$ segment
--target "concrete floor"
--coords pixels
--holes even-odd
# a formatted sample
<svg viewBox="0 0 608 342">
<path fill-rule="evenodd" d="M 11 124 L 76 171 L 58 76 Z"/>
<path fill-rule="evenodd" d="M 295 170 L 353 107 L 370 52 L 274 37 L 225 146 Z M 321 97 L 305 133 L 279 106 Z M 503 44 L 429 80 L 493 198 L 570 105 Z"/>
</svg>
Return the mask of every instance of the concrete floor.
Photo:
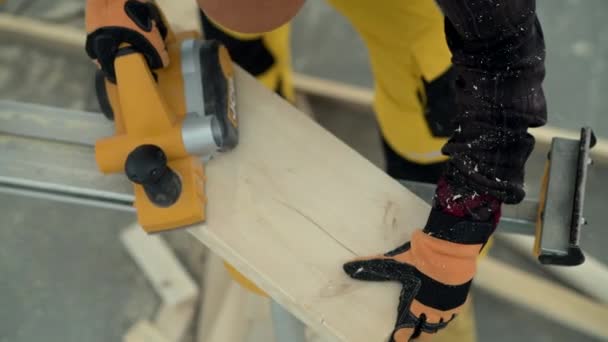
<svg viewBox="0 0 608 342">
<path fill-rule="evenodd" d="M 127 327 L 139 318 L 150 316 L 158 304 L 155 294 L 119 244 L 117 231 L 133 220 L 130 215 L 2 195 L 0 199 L 0 342 L 27 342 L 41 340 L 52 342 L 117 341 Z M 546 85 L 550 103 L 552 123 L 567 128 L 592 123 L 601 136 L 608 137 L 608 122 L 602 114 L 608 107 L 608 99 L 599 95 L 608 92 L 608 74 L 602 62 L 608 60 L 607 25 L 600 15 L 608 9 L 602 0 L 541 0 L 539 4 L 549 47 L 554 47 L 548 58 L 549 75 Z M 95 109 L 92 93 L 92 67 L 84 56 L 70 57 L 33 47 L 27 47 L 0 36 L 0 97 L 79 109 Z M 293 45 L 296 70 L 368 86 L 371 82 L 365 49 L 346 21 L 319 1 L 310 1 L 295 22 Z M 475 289 L 476 306 L 480 341 L 590 341 L 594 340 Z M 330 101 L 314 98 L 312 103 L 321 123 L 376 164 L 382 163 L 373 115 L 364 109 L 339 107 Z M 608 263 L 608 253 L 603 245 L 608 239 L 608 232 L 602 225 L 602 214 L 608 199 L 605 189 L 608 165 L 597 165 L 591 174 L 587 205 L 590 224 L 583 233 L 583 244 L 592 255 Z M 28 7 L 20 0 L 9 0 L 0 8 L 78 26 L 82 24 L 81 0 L 64 0 L 53 12 L 44 11 L 46 2 L 39 1 Z M 525 261 L 499 244 L 492 251 L 496 256 L 538 273 L 545 272 Z M 170 236 L 183 259 L 194 265 L 199 261 L 183 237 L 177 234 Z M 533 190 L 542 165 L 541 153 L 529 163 L 528 187 Z M 201 270 L 191 266 L 192 273 Z"/>
<path fill-rule="evenodd" d="M 0 234 L 0 342 L 50 341 L 119 341 L 123 332 L 139 319 L 151 316 L 156 309 L 157 301 L 155 293 L 117 239 L 119 230 L 132 222 L 130 215 L 122 215 L 106 211 L 53 203 L 25 198 L 1 195 Z"/>
</svg>

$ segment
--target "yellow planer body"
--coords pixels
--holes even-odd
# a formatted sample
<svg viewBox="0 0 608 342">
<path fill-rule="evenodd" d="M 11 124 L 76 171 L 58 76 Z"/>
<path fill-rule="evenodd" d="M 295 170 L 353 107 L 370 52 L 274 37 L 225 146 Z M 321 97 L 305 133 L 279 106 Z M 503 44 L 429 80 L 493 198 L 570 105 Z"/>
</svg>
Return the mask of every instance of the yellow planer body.
<svg viewBox="0 0 608 342">
<path fill-rule="evenodd" d="M 114 62 L 116 77 L 115 85 L 98 74 L 96 87 L 100 104 L 105 115 L 115 120 L 115 135 L 97 141 L 95 147 L 95 158 L 100 171 L 104 173 L 125 173 L 134 185 L 135 203 L 138 221 L 147 232 L 157 232 L 183 227 L 205 220 L 205 175 L 203 162 L 209 160 L 215 153 L 230 150 L 238 144 L 238 122 L 235 105 L 235 92 L 231 59 L 226 49 L 217 42 L 200 40 L 196 33 L 174 34 L 170 32 L 166 42 L 171 62 L 168 67 L 151 71 L 144 56 L 128 47 L 122 47 Z"/>
</svg>

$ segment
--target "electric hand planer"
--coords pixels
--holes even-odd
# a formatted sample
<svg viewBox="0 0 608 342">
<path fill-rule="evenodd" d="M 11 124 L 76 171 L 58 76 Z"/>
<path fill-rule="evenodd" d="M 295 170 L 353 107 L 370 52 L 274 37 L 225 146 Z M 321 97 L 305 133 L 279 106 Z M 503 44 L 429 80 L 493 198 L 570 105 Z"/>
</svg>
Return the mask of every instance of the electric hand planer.
<svg viewBox="0 0 608 342">
<path fill-rule="evenodd" d="M 228 51 L 218 42 L 201 40 L 194 32 L 175 34 L 168 29 L 165 40 L 166 51 L 171 62 L 165 67 L 152 70 L 145 56 L 128 44 L 121 44 L 113 63 L 115 80 L 111 81 L 101 70 L 97 73 L 96 88 L 99 102 L 105 115 L 115 121 L 115 135 L 97 141 L 95 147 L 95 158 L 100 171 L 107 174 L 124 172 L 134 186 L 135 206 L 139 223 L 148 232 L 164 231 L 194 224 L 205 220 L 205 175 L 203 163 L 209 160 L 215 153 L 229 151 L 238 144 L 238 122 L 232 64 Z"/>
</svg>

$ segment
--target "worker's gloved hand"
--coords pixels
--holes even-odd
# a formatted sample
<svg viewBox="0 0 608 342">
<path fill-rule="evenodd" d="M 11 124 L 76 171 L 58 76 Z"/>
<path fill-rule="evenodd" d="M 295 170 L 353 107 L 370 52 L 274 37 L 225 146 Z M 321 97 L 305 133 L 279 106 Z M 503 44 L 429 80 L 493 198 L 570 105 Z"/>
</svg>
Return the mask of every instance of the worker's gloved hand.
<svg viewBox="0 0 608 342">
<path fill-rule="evenodd" d="M 87 0 L 86 9 L 86 28 L 87 32 L 86 49 L 87 55 L 98 63 L 106 78 L 115 83 L 114 59 L 122 48 L 135 50 L 144 55 L 151 69 L 157 69 L 167 66 L 169 62 L 169 57 L 165 44 L 165 39 L 168 33 L 166 22 L 157 6 L 152 1 L 144 0 Z"/>
<path fill-rule="evenodd" d="M 476 271 L 477 256 L 495 229 L 500 215 L 500 202 L 491 196 L 475 194 L 471 196 L 454 195 L 445 181 L 440 181 L 432 210 L 427 224 L 424 230 L 418 230 L 413 233 L 409 242 L 394 250 L 382 255 L 358 259 L 344 265 L 345 272 L 354 279 L 372 281 L 399 281 L 403 286 L 399 300 L 396 324 L 390 342 L 406 342 L 417 338 L 426 339 L 447 325 L 460 311 L 467 298 L 472 280 Z"/>
</svg>

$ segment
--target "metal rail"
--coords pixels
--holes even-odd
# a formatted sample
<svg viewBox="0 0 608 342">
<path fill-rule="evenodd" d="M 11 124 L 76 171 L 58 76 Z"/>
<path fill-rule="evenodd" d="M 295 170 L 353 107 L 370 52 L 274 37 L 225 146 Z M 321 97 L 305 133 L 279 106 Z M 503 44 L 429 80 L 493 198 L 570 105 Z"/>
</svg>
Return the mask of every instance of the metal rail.
<svg viewBox="0 0 608 342">
<path fill-rule="evenodd" d="M 61 109 L 31 104 L 0 100 L 0 192 L 39 198 L 68 203 L 134 212 L 132 205 L 134 198 L 131 185 L 125 178 L 118 175 L 103 175 L 98 171 L 94 159 L 94 144 L 97 139 L 113 134 L 113 125 L 102 114 Z M 505 206 L 500 226 L 502 232 L 533 234 L 538 202 L 533 200 L 527 200 L 516 206 Z M 405 186 L 426 201 L 430 202 L 434 193 L 434 185 L 404 181 Z"/>
</svg>

